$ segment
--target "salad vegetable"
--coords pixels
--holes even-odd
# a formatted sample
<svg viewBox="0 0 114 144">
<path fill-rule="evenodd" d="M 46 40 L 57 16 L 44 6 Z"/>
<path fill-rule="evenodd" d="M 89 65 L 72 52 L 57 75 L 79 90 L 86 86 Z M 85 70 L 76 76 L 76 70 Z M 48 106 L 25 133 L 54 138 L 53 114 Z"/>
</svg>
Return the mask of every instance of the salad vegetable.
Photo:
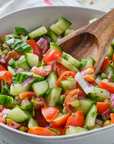
<svg viewBox="0 0 114 144">
<path fill-rule="evenodd" d="M 110 47 L 106 57 L 103 62 L 99 73 L 95 74 L 94 68 L 95 60 L 91 57 L 85 58 L 78 60 L 62 50 L 60 46 L 56 44 L 57 41 L 64 36 L 65 36 L 74 31 L 74 29 L 70 27 L 72 23 L 64 18 L 60 18 L 59 20 L 51 25 L 49 29 L 46 29 L 45 26 L 41 26 L 29 33 L 25 28 L 21 27 L 14 27 L 14 33 L 6 34 L 1 37 L 0 64 L 0 123 L 4 124 L 12 128 L 32 134 L 44 136 L 54 136 L 67 135 L 90 131 L 96 128 L 99 128 L 110 125 L 114 123 L 114 46 L 113 41 Z"/>
</svg>

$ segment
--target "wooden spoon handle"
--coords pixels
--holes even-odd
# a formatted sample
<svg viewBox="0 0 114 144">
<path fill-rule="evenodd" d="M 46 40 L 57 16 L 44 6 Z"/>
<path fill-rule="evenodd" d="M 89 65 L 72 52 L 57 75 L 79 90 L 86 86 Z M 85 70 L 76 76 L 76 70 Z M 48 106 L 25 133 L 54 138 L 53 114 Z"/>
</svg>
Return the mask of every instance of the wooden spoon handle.
<svg viewBox="0 0 114 144">
<path fill-rule="evenodd" d="M 89 26 L 89 25 L 87 26 L 85 31 L 94 35 L 98 39 L 99 43 L 99 52 L 97 60 L 97 62 L 96 62 L 94 67 L 95 67 L 96 74 L 98 72 L 103 61 L 109 49 L 111 43 L 114 37 L 114 9 L 111 10 L 111 11 L 96 21 Z"/>
<path fill-rule="evenodd" d="M 100 44 L 102 44 L 102 42 L 107 42 L 108 38 L 110 41 L 110 37 L 112 37 L 114 33 L 114 9 L 112 9 L 112 10 L 99 19 L 93 23 L 91 23 L 91 24 L 87 26 L 85 31 L 88 32 L 89 32 L 95 36 L 96 36 L 99 41 Z"/>
</svg>

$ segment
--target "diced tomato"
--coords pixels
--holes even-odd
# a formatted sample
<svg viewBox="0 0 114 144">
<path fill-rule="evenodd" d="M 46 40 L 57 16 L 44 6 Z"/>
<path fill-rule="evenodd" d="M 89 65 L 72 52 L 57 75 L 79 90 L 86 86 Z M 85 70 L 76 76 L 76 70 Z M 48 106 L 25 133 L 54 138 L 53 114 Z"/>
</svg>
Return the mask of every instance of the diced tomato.
<svg viewBox="0 0 114 144">
<path fill-rule="evenodd" d="M 57 58 L 62 56 L 62 53 L 60 51 L 54 50 L 52 50 L 47 53 L 46 54 L 43 58 L 42 62 L 43 60 L 43 63 L 50 64 L 52 62 L 56 61 Z"/>
<path fill-rule="evenodd" d="M 42 114 L 40 110 L 38 111 L 36 111 L 34 117 L 35 120 L 37 120 L 40 127 L 45 127 L 49 124 L 48 123 Z"/>
<path fill-rule="evenodd" d="M 23 92 L 19 94 L 19 98 L 22 100 L 23 99 L 28 98 L 29 101 L 32 97 L 37 97 L 35 93 L 31 91 L 26 91 L 24 92 Z"/>
<path fill-rule="evenodd" d="M 5 109 L 10 109 L 6 106 L 2 105 L 0 105 L 0 112 L 1 112 Z"/>
<path fill-rule="evenodd" d="M 42 76 L 46 76 L 50 74 L 52 70 L 52 65 L 47 65 L 45 66 L 38 67 L 34 67 L 30 70 L 33 72 L 38 75 Z"/>
<path fill-rule="evenodd" d="M 41 111 L 44 117 L 47 121 L 48 122 L 52 121 L 59 113 L 60 111 L 58 108 L 54 107 L 45 107 L 41 109 Z"/>
<path fill-rule="evenodd" d="M 4 38 L 9 35 L 11 34 L 7 34 L 1 37 L 1 39 L 2 43 L 4 43 L 2 40 Z"/>
<path fill-rule="evenodd" d="M 44 107 L 47 107 L 46 103 L 43 97 L 39 97 L 41 98 L 32 99 L 31 101 L 35 104 L 34 109 L 35 110 L 39 110 Z"/>
<path fill-rule="evenodd" d="M 71 115 L 68 119 L 65 126 L 65 130 L 70 124 L 72 126 L 76 126 L 83 127 L 84 121 L 84 116 L 82 111 L 77 111 Z"/>
<path fill-rule="evenodd" d="M 73 100 L 78 99 L 78 95 L 80 91 L 79 89 L 75 89 L 71 91 L 70 91 L 66 97 L 65 99 L 64 106 L 66 109 L 66 111 L 72 114 L 72 112 L 75 112 L 76 111 L 74 107 L 72 107 L 70 103 L 72 102 L 70 101 L 75 101 Z"/>
<path fill-rule="evenodd" d="M 6 70 L 7 71 L 5 67 L 1 65 L 0 66 L 0 71 L 5 71 Z"/>
<path fill-rule="evenodd" d="M 20 123 L 17 123 L 10 119 L 6 119 L 5 123 L 10 127 L 16 129 L 22 126 L 21 125 Z"/>
<path fill-rule="evenodd" d="M 106 57 L 105 58 L 101 66 L 100 70 L 100 74 L 105 70 L 110 63 L 109 59 Z"/>
<path fill-rule="evenodd" d="M 77 73 L 75 73 L 72 71 L 66 71 L 62 73 L 60 77 L 59 77 L 57 82 L 57 86 L 60 87 L 60 81 L 65 80 L 67 80 L 67 77 L 72 76 L 74 78 L 76 74 Z"/>
<path fill-rule="evenodd" d="M 33 48 L 33 53 L 37 55 L 38 55 L 39 59 L 41 58 L 41 51 L 37 43 L 34 39 L 31 39 L 26 42 Z"/>
<path fill-rule="evenodd" d="M 66 90 L 64 94 L 64 95 L 68 95 L 70 91 L 71 92 L 73 90 Z"/>
<path fill-rule="evenodd" d="M 0 123 L 5 124 L 2 120 L 2 112 L 0 112 Z"/>
<path fill-rule="evenodd" d="M 59 130 L 60 134 L 59 132 L 59 135 L 64 135 L 65 130 L 64 129 L 63 127 L 55 126 L 50 127 L 53 129 Z"/>
<path fill-rule="evenodd" d="M 86 95 L 84 91 L 80 90 L 78 94 L 78 99 L 82 99 L 86 98 Z"/>
<path fill-rule="evenodd" d="M 100 88 L 102 88 L 107 90 L 111 93 L 114 93 L 114 83 L 112 82 L 108 82 L 108 83 L 101 81 L 100 80 L 99 87 Z"/>
<path fill-rule="evenodd" d="M 66 122 L 70 116 L 70 113 L 64 114 L 59 113 L 55 118 L 51 121 L 50 122 L 52 126 L 60 126 L 66 123 Z"/>
<path fill-rule="evenodd" d="M 114 124 L 114 113 L 112 113 L 110 114 L 111 122 L 110 124 Z"/>
<path fill-rule="evenodd" d="M 14 60 L 18 60 L 22 54 L 19 53 L 19 52 L 13 51 L 11 51 L 7 53 L 5 58 L 6 60 L 6 65 L 5 63 L 6 69 L 8 65 L 8 61 L 12 58 L 14 58 Z"/>
<path fill-rule="evenodd" d="M 60 64 L 56 63 L 55 63 L 54 67 L 57 69 L 55 70 L 57 75 L 58 75 L 59 78 L 60 76 L 63 72 L 68 71 L 68 69 L 64 66 Z"/>
<path fill-rule="evenodd" d="M 42 127 L 35 127 L 31 128 L 28 132 L 28 133 L 36 135 L 47 136 L 55 136 L 57 135 L 53 132 L 49 130 Z"/>
<path fill-rule="evenodd" d="M 114 53 L 112 57 L 112 63 L 114 60 Z"/>
<path fill-rule="evenodd" d="M 6 71 L 0 71 L 0 78 L 7 82 L 7 83 L 12 84 L 13 79 L 13 75 L 8 71 L 4 70 Z"/>
<path fill-rule="evenodd" d="M 97 111 L 100 115 L 109 108 L 109 102 L 97 102 L 96 106 L 97 104 Z"/>
</svg>

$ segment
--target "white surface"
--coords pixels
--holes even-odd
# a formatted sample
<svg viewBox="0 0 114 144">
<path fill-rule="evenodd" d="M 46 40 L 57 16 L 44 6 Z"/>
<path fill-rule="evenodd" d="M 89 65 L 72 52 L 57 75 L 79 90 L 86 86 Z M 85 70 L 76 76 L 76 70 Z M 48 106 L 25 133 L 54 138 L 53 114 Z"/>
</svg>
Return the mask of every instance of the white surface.
<svg viewBox="0 0 114 144">
<path fill-rule="evenodd" d="M 82 6 L 90 8 L 99 9 L 107 12 L 113 8 L 114 8 L 114 0 L 77 0 Z"/>
<path fill-rule="evenodd" d="M 1 17 L 11 12 L 22 9 L 30 7 L 45 6 L 50 4 L 51 3 L 54 5 L 69 5 L 78 6 L 82 6 L 75 0 L 0 0 L 0 17 Z"/>
<path fill-rule="evenodd" d="M 114 0 L 0 0 L 0 17 L 1 17 L 11 12 L 22 9 L 30 7 L 43 6 L 52 4 L 53 5 L 62 5 L 77 6 L 82 7 L 80 6 L 91 8 L 102 10 L 107 12 L 108 11 L 113 8 L 114 8 Z"/>
</svg>

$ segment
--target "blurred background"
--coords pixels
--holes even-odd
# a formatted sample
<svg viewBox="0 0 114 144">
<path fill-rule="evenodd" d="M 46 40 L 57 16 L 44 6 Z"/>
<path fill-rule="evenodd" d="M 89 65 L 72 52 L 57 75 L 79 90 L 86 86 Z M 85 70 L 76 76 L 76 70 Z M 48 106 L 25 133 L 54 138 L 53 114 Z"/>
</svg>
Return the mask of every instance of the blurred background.
<svg viewBox="0 0 114 144">
<path fill-rule="evenodd" d="M 0 17 L 1 17 L 11 12 L 26 8 L 31 7 L 41 6 L 48 5 L 67 5 L 72 6 L 85 7 L 95 9 L 97 9 L 108 12 L 110 10 L 113 8 L 114 8 L 114 0 L 0 0 Z"/>
</svg>

